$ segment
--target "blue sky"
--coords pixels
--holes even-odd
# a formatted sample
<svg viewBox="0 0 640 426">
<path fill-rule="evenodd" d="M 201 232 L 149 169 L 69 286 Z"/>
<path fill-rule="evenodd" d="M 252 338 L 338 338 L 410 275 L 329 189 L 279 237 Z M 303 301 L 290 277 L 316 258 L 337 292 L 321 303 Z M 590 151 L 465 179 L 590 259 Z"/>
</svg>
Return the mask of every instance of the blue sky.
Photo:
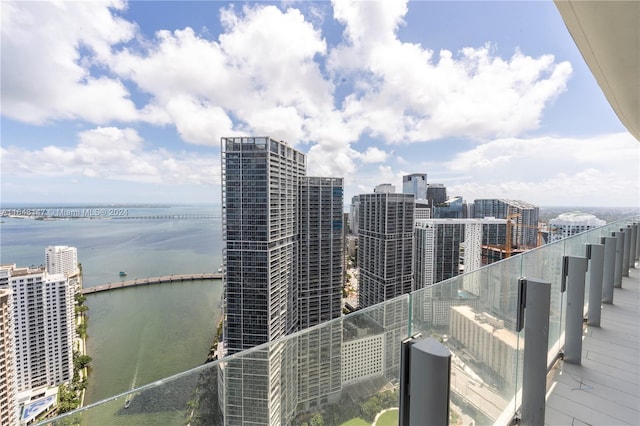
<svg viewBox="0 0 640 426">
<path fill-rule="evenodd" d="M 428 182 L 446 184 L 449 196 L 460 195 L 470 201 L 477 198 L 514 198 L 545 206 L 640 206 L 640 144 L 620 124 L 579 53 L 552 2 L 337 1 L 268 3 L 264 2 L 172 1 L 0 2 L 2 18 L 1 144 L 1 202 L 141 202 L 220 203 L 220 136 L 265 135 L 285 141 L 308 154 L 308 174 L 345 177 L 345 197 L 370 192 L 378 183 L 393 183 L 400 192 L 402 174 L 428 173 Z"/>
</svg>

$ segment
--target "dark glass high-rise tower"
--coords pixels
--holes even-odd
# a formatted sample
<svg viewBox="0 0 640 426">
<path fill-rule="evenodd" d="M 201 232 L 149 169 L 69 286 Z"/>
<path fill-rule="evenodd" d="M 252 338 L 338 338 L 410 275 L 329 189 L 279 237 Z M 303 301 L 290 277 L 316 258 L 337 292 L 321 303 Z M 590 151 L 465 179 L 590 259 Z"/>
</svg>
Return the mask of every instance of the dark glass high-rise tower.
<svg viewBox="0 0 640 426">
<path fill-rule="evenodd" d="M 359 268 L 358 293 L 358 308 L 365 308 L 413 291 L 413 235 L 415 204 L 414 194 L 394 194 L 390 185 L 376 186 L 375 193 L 360 195 L 357 263 Z M 406 304 L 388 304 L 382 309 L 370 312 L 371 319 L 385 329 L 384 338 L 385 343 L 383 373 L 391 377 L 398 373 L 400 361 L 396 343 L 407 333 L 406 320 L 408 314 Z"/>
<path fill-rule="evenodd" d="M 266 137 L 222 138 L 222 214 L 223 218 L 225 303 L 224 340 L 227 354 L 232 354 L 290 334 L 297 329 L 297 262 L 298 248 L 297 229 L 299 180 L 305 173 L 305 156 L 286 144 Z M 253 352 L 240 360 L 228 362 L 220 371 L 225 395 L 221 399 L 226 424 L 284 424 L 294 411 L 297 403 L 297 343 L 293 340 L 272 345 L 267 349 Z"/>
<path fill-rule="evenodd" d="M 225 305 L 224 340 L 226 353 L 230 355 L 285 336 L 303 328 L 340 316 L 343 273 L 343 183 L 341 178 L 306 177 L 306 156 L 285 143 L 266 137 L 222 137 L 222 208 L 223 216 Z M 225 395 L 221 398 L 226 424 L 287 424 L 298 403 L 311 401 L 320 394 L 340 390 L 340 358 L 341 330 L 337 327 L 335 334 L 312 336 L 298 344 L 298 338 L 287 339 L 262 350 L 254 351 L 237 361 L 228 361 L 220 370 L 220 376 L 224 383 Z M 337 357 L 328 357 L 318 351 L 320 340 L 335 342 Z M 304 370 L 303 374 L 297 375 L 300 368 Z"/>
<path fill-rule="evenodd" d="M 298 284 L 299 328 L 303 329 L 341 316 L 341 305 L 344 268 L 343 237 L 343 178 L 304 177 L 300 180 L 299 193 L 299 241 Z"/>
<path fill-rule="evenodd" d="M 298 247 L 297 234 L 298 194 L 300 178 L 305 175 L 305 155 L 284 143 L 265 137 L 222 138 L 222 181 L 223 237 L 226 243 L 224 256 L 225 266 L 226 305 L 225 338 L 227 353 L 231 354 L 278 338 L 297 330 L 297 263 Z"/>
</svg>

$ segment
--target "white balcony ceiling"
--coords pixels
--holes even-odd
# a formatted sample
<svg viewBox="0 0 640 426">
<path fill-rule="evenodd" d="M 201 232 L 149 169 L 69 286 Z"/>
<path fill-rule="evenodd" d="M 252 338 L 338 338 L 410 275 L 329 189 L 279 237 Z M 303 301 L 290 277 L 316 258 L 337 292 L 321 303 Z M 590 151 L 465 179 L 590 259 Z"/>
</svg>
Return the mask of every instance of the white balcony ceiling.
<svg viewBox="0 0 640 426">
<path fill-rule="evenodd" d="M 554 2 L 577 46 L 608 101 L 623 124 L 636 139 L 640 142 L 640 0 L 614 1 L 556 0 Z"/>
</svg>

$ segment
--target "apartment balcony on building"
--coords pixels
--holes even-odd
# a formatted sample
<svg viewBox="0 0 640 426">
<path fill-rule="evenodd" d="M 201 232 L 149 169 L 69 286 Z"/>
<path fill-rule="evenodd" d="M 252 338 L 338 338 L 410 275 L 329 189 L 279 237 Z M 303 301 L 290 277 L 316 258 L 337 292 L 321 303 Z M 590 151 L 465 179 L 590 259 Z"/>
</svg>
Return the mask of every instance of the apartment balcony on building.
<svg viewBox="0 0 640 426">
<path fill-rule="evenodd" d="M 425 288 L 408 293 L 244 351 L 112 397 L 40 424 L 92 423 L 92 418 L 113 418 L 111 424 L 133 424 L 137 413 L 156 413 L 160 424 L 224 424 L 224 391 L 243 397 L 248 405 L 235 407 L 237 416 L 270 410 L 276 414 L 284 406 L 294 406 L 291 424 L 302 424 L 321 415 L 324 424 L 341 424 L 371 407 L 399 407 L 400 370 L 385 357 L 399 358 L 401 341 L 418 334 L 438 340 L 451 352 L 449 384 L 439 390 L 448 394 L 449 424 L 543 424 L 640 425 L 640 227 L 640 216 L 633 216 L 522 253 Z M 640 112 L 638 100 L 640 67 L 639 30 L 640 3 L 636 2 L 593 2 L 557 0 L 556 5 L 590 69 L 622 123 L 636 139 L 640 139 Z M 274 367 L 268 374 L 287 377 L 271 383 L 292 383 L 297 377 L 315 376 L 317 381 L 308 381 L 284 403 L 279 389 L 241 388 L 228 381 L 225 387 L 219 387 L 220 380 L 233 369 L 269 363 L 269 353 L 284 359 L 302 358 L 309 372 Z M 527 330 L 528 314 L 523 329 L 521 315 L 535 311 L 529 298 L 523 303 L 523 280 L 548 288 L 543 328 L 547 345 L 535 345 L 537 335 Z M 533 363 L 542 366 L 542 386 L 532 395 L 529 354 L 536 349 L 543 353 Z M 420 395 L 414 396 L 411 404 L 421 404 Z M 174 413 L 170 419 L 163 413 Z M 532 404 L 537 410 L 532 417 Z M 386 321 L 389 314 L 395 321 Z"/>
</svg>

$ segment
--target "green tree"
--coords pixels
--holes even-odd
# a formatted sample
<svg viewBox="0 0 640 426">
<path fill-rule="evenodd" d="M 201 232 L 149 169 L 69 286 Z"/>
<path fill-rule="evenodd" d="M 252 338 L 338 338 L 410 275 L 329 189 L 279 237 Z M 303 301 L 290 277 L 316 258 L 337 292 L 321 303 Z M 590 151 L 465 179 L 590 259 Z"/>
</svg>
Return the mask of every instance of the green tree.
<svg viewBox="0 0 640 426">
<path fill-rule="evenodd" d="M 79 370 L 81 370 L 88 366 L 92 360 L 92 358 L 88 355 L 78 355 L 74 360 L 74 366 Z"/>
<path fill-rule="evenodd" d="M 308 426 L 324 426 L 324 420 L 321 414 L 317 413 L 311 418 L 310 425 Z"/>
<path fill-rule="evenodd" d="M 367 421 L 372 423 L 375 418 L 376 414 L 380 412 L 382 408 L 378 399 L 374 396 L 368 400 L 362 405 L 361 409 L 362 417 Z"/>
<path fill-rule="evenodd" d="M 385 409 L 393 407 L 397 407 L 399 403 L 399 396 L 397 392 L 398 391 L 388 390 L 378 395 L 378 398 L 382 407 Z"/>
<path fill-rule="evenodd" d="M 77 332 L 80 337 L 85 338 L 87 329 L 86 323 L 82 322 L 77 327 Z"/>
</svg>

